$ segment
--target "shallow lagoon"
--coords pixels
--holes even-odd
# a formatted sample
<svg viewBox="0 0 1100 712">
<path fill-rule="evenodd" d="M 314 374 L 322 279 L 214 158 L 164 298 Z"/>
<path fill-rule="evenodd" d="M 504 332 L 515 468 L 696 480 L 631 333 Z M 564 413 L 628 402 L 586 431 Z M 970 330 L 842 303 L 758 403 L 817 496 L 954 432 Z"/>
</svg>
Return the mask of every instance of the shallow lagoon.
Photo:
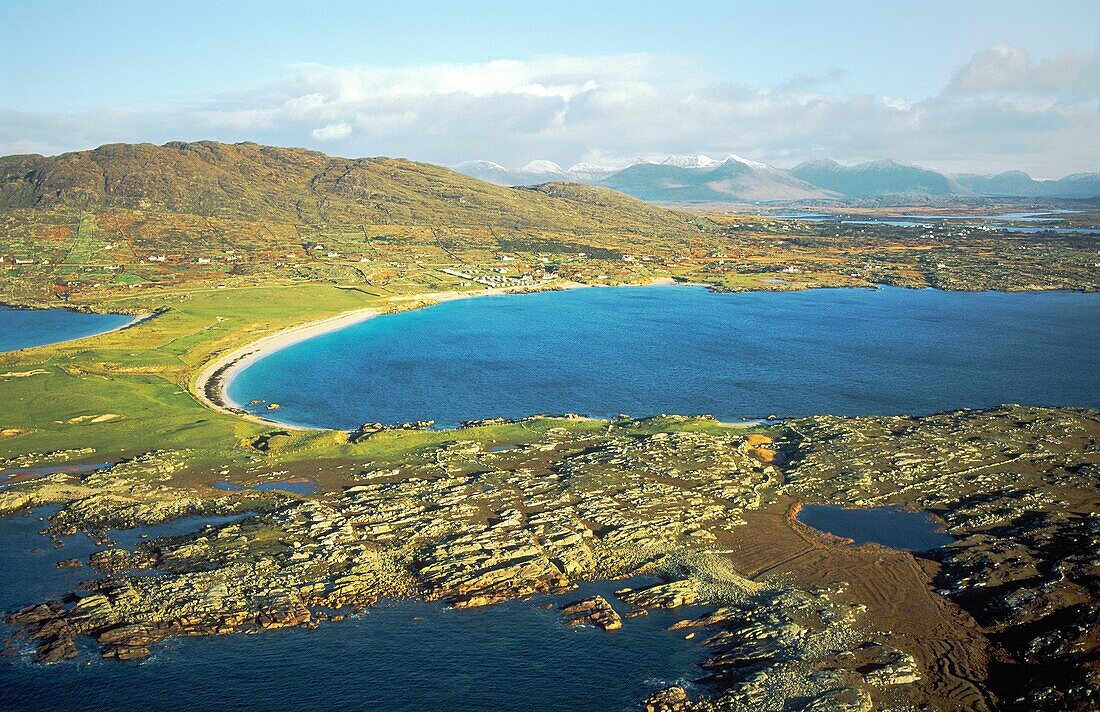
<svg viewBox="0 0 1100 712">
<path fill-rule="evenodd" d="M 699 287 L 671 286 L 580 290 L 459 300 L 420 310 L 375 318 L 295 345 L 261 359 L 231 380 L 228 394 L 237 404 L 258 400 L 281 404 L 275 417 L 286 423 L 350 429 L 368 421 L 407 422 L 429 419 L 448 427 L 467 419 L 573 412 L 594 416 L 712 413 L 724 419 L 811 415 L 924 414 L 948 409 L 988 407 L 1005 403 L 1100 407 L 1100 293 L 971 293 L 885 288 L 715 294 Z M 261 402 L 254 412 L 272 418 Z"/>
<path fill-rule="evenodd" d="M 34 310 L 18 309 L 0 305 L 0 352 L 27 348 L 87 337 L 119 328 L 133 321 L 133 316 L 121 314 L 95 314 L 63 309 Z"/>
</svg>

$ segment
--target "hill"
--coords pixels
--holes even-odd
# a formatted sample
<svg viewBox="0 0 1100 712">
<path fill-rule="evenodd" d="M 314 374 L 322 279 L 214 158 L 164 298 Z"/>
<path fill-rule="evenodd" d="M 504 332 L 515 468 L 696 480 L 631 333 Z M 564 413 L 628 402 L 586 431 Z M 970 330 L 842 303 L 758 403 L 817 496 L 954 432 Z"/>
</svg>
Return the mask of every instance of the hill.
<svg viewBox="0 0 1100 712">
<path fill-rule="evenodd" d="M 380 296 L 491 286 L 529 286 L 559 274 L 608 282 L 650 280 L 650 271 L 623 256 L 657 256 L 703 250 L 721 234 L 721 228 L 707 217 L 663 209 L 605 188 L 552 182 L 520 189 L 493 185 L 437 166 L 390 158 L 345 159 L 301 149 L 203 142 L 189 143 L 114 145 L 51 157 L 24 154 L 0 159 L 0 302 L 24 304 L 93 301 L 118 291 L 324 281 Z M 586 258 L 612 261 L 613 269 Z"/>
<path fill-rule="evenodd" d="M 23 155 L 0 158 L 0 209 L 99 211 L 114 208 L 182 214 L 225 219 L 317 225 L 337 223 L 419 225 L 438 227 L 484 227 L 537 232 L 655 234 L 684 237 L 698 230 L 699 218 L 668 211 L 596 188 L 566 200 L 549 190 L 523 190 L 492 185 L 437 166 L 390 158 L 341 159 L 305 149 L 267 147 L 250 143 L 232 144 L 207 143 L 117 144 L 51 157 Z"/>
</svg>

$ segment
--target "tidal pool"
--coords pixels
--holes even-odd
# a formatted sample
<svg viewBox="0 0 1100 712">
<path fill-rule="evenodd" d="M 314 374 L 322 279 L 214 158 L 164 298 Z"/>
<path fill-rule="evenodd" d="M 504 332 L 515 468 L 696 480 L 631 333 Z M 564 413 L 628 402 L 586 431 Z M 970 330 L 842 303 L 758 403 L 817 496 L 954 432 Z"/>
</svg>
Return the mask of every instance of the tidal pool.
<svg viewBox="0 0 1100 712">
<path fill-rule="evenodd" d="M 39 346 L 87 337 L 117 329 L 135 321 L 133 316 L 121 314 L 95 314 L 62 309 L 30 310 L 0 306 L 0 352 Z"/>
<path fill-rule="evenodd" d="M 263 483 L 249 487 L 226 481 L 215 482 L 211 485 L 216 489 L 235 491 L 249 489 L 260 491 L 280 490 L 305 495 L 317 494 L 319 490 L 318 484 L 314 480 L 307 478 L 294 478 L 286 480 Z"/>
<path fill-rule="evenodd" d="M 111 462 L 103 462 L 101 463 L 61 463 L 54 465 L 31 467 L 12 467 L 0 468 L 0 490 L 14 483 L 35 479 L 57 473 L 76 474 L 84 474 L 108 468 L 117 463 Z"/>
<path fill-rule="evenodd" d="M 227 386 L 231 401 L 280 403 L 277 413 L 254 405 L 255 413 L 290 424 L 350 429 L 371 421 L 397 423 L 431 419 L 446 427 L 468 419 L 572 412 L 593 416 L 711 413 L 724 419 L 817 415 L 926 414 L 948 409 L 989 407 L 1009 402 L 1054 406 L 1100 407 L 1100 293 L 974 293 L 888 288 L 716 294 L 695 286 L 581 289 L 537 294 L 480 297 L 372 319 L 276 351 L 240 372 Z"/>
<path fill-rule="evenodd" d="M 802 506 L 797 517 L 799 521 L 817 530 L 852 540 L 854 544 L 875 543 L 899 550 L 916 551 L 928 551 L 952 543 L 953 537 L 941 531 L 939 523 L 925 513 L 907 510 L 897 507 L 849 508 L 833 505 L 817 505 L 811 504 Z"/>
</svg>

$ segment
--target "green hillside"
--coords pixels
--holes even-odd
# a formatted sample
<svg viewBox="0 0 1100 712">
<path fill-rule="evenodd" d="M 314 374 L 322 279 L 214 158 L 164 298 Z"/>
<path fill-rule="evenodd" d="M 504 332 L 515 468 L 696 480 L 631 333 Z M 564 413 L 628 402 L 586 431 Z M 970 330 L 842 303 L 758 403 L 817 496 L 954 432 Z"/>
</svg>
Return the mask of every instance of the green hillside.
<svg viewBox="0 0 1100 712">
<path fill-rule="evenodd" d="M 522 230 L 585 232 L 661 233 L 686 236 L 696 231 L 697 220 L 599 189 L 562 193 L 547 186 L 529 191 L 492 185 L 437 166 L 390 158 L 345 159 L 303 149 L 267 147 L 251 143 L 227 145 L 214 142 L 174 143 L 157 146 L 149 144 L 111 144 L 92 150 L 52 156 L 23 155 L 0 158 L 0 209 L 69 209 L 93 211 L 115 208 L 160 211 L 237 220 L 262 220 L 307 224 L 345 223 L 376 224 L 430 224 L 436 227 L 485 226 Z"/>
</svg>

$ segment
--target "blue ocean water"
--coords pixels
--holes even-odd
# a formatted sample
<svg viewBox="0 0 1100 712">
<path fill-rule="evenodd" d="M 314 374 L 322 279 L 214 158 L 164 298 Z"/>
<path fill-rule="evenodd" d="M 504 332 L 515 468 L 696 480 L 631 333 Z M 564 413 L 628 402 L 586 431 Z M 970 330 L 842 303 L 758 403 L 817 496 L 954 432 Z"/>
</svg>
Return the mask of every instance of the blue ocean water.
<svg viewBox="0 0 1100 712">
<path fill-rule="evenodd" d="M 467 419 L 573 412 L 594 416 L 711 413 L 723 418 L 812 415 L 919 414 L 966 407 L 986 407 L 1007 403 L 1100 407 L 1100 293 L 971 293 L 891 288 L 714 294 L 698 287 L 670 286 L 579 290 L 458 300 L 415 311 L 380 317 L 288 347 L 256 362 L 231 381 L 228 395 L 239 404 L 257 400 L 281 404 L 275 418 L 294 424 L 350 429 L 368 421 L 403 422 L 431 419 L 446 427 Z M 255 412 L 272 417 L 261 403 Z"/>
<path fill-rule="evenodd" d="M 0 351 L 8 351 L 60 342 L 90 336 L 127 325 L 134 317 L 122 314 L 98 314 L 79 312 L 66 309 L 31 310 L 13 308 L 0 305 Z"/>
<path fill-rule="evenodd" d="M 954 539 L 949 535 L 939 531 L 940 525 L 925 513 L 910 511 L 896 507 L 849 508 L 833 505 L 805 505 L 799 511 L 798 520 L 817 530 L 853 540 L 855 544 L 873 542 L 892 548 L 913 551 L 928 551 L 951 543 Z"/>
<path fill-rule="evenodd" d="M 405 712 L 428 710 L 542 710 L 568 712 L 579 710 L 634 710 L 648 693 L 672 684 L 687 684 L 706 673 L 697 665 L 707 656 L 700 637 L 692 640 L 666 628 L 678 620 L 698 615 L 703 609 L 655 610 L 645 617 L 627 620 L 619 631 L 567 627 L 555 609 L 543 609 L 599 592 L 621 608 L 612 591 L 633 582 L 590 584 L 562 597 L 543 596 L 475 610 L 452 610 L 437 602 L 385 602 L 356 619 L 309 630 L 270 631 L 258 636 L 239 635 L 173 640 L 157 646 L 152 658 L 140 664 L 101 660 L 86 640 L 78 659 L 45 666 L 31 662 L 29 649 L 16 659 L 0 659 L 0 710 L 327 710 L 383 710 Z M 0 518 L 0 612 L 63 595 L 93 574 L 86 568 L 56 568 L 56 562 L 75 556 L 86 557 L 97 548 L 83 535 L 68 538 L 64 548 L 55 550 L 38 532 L 46 525 L 40 518 L 53 510 Z M 141 534 L 168 535 L 197 529 L 205 520 L 192 519 L 143 530 L 111 533 L 122 546 L 134 546 Z"/>
</svg>

